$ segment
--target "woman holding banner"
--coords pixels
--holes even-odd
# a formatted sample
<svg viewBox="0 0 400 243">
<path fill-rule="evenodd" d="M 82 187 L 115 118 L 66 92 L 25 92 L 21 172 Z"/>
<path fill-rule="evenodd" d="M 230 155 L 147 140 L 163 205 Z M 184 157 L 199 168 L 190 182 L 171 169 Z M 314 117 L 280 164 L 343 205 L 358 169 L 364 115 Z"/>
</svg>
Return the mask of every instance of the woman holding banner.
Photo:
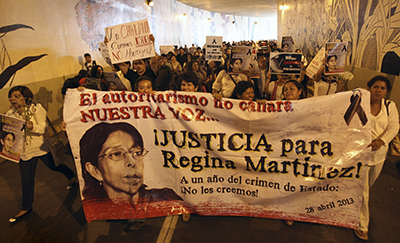
<svg viewBox="0 0 400 243">
<path fill-rule="evenodd" d="M 388 91 L 390 91 L 392 87 L 389 80 L 385 77 L 380 75 L 373 78 L 367 83 L 371 96 L 370 105 L 371 103 L 371 120 L 372 142 L 367 147 L 372 148 L 371 158 L 369 162 L 368 171 L 363 193 L 363 199 L 360 214 L 360 225 L 359 229 L 355 229 L 354 232 L 357 237 L 363 240 L 368 240 L 369 209 L 368 203 L 369 201 L 369 189 L 374 183 L 378 177 L 383 167 L 390 142 L 399 131 L 399 120 L 397 108 L 394 102 L 386 100 L 385 97 Z"/>
<path fill-rule="evenodd" d="M 284 100 L 299 100 L 304 98 L 304 93 L 302 84 L 295 80 L 287 80 L 283 86 L 282 91 L 282 95 L 284 96 Z M 285 220 L 285 223 L 290 226 L 293 225 L 294 221 L 292 220 Z"/>
<path fill-rule="evenodd" d="M 15 86 L 8 91 L 9 102 L 11 103 L 11 108 L 5 115 L 21 119 L 26 120 L 25 127 L 26 131 L 25 136 L 24 147 L 20 156 L 19 166 L 21 174 L 22 188 L 22 208 L 20 212 L 13 217 L 9 219 L 9 223 L 14 223 L 27 214 L 32 211 L 32 206 L 34 198 L 34 192 L 35 184 L 34 179 L 36 167 L 39 158 L 50 169 L 62 173 L 68 180 L 67 190 L 73 187 L 75 180 L 75 173 L 69 168 L 66 165 L 62 164 L 56 167 L 52 154 L 50 152 L 50 148 L 45 139 L 46 127 L 46 123 L 47 111 L 39 104 L 35 104 L 32 102 L 33 94 L 29 88 L 25 86 Z"/>
<path fill-rule="evenodd" d="M 302 84 L 295 80 L 288 80 L 284 85 L 282 91 L 283 89 L 282 93 L 284 97 L 284 100 L 298 100 L 304 98 L 304 92 Z"/>
</svg>

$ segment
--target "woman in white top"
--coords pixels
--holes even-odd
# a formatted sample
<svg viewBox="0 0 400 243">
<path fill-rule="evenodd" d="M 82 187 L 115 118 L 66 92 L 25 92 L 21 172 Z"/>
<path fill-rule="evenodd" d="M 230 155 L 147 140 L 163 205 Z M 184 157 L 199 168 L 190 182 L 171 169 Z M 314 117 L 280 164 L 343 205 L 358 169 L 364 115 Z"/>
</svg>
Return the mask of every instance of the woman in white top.
<svg viewBox="0 0 400 243">
<path fill-rule="evenodd" d="M 22 188 L 22 208 L 20 212 L 13 217 L 9 219 L 9 223 L 15 223 L 22 217 L 31 211 L 34 197 L 34 178 L 36 166 L 39 158 L 41 159 L 48 168 L 54 171 L 58 171 L 68 178 L 68 183 L 67 190 L 73 187 L 75 179 L 75 173 L 69 168 L 66 165 L 62 164 L 56 167 L 52 156 L 50 152 L 50 148 L 46 141 L 44 136 L 46 132 L 46 122 L 47 112 L 41 105 L 32 103 L 33 94 L 29 88 L 25 86 L 16 86 L 11 88 L 8 94 L 9 100 L 11 104 L 11 108 L 5 115 L 26 120 L 27 120 L 24 127 L 30 131 L 25 137 L 24 145 L 20 157 L 19 166 L 21 174 Z"/>
<path fill-rule="evenodd" d="M 269 100 L 273 101 L 276 100 L 283 100 L 284 98 L 283 91 L 283 87 L 285 83 L 288 79 L 288 76 L 286 75 L 277 74 L 277 76 L 278 80 L 274 81 L 271 82 L 271 74 L 269 71 L 267 74 L 267 78 L 264 92 L 268 94 L 270 98 Z"/>
<path fill-rule="evenodd" d="M 369 197 L 369 189 L 374 183 L 378 177 L 385 161 L 390 142 L 399 131 L 399 120 L 397 108 L 394 102 L 385 100 L 385 97 L 388 91 L 390 91 L 392 87 L 389 80 L 383 76 L 376 76 L 369 81 L 367 85 L 371 94 L 371 98 L 370 102 L 371 106 L 371 120 L 372 142 L 367 146 L 372 148 L 371 158 L 369 162 L 368 171 L 364 188 L 363 197 L 360 214 L 360 225 L 359 229 L 354 230 L 355 235 L 359 238 L 364 240 L 368 240 L 369 209 L 368 205 Z"/>
<path fill-rule="evenodd" d="M 212 86 L 212 93 L 214 97 L 218 100 L 222 100 L 222 97 L 226 98 L 230 98 L 235 88 L 237 83 L 241 81 L 250 81 L 252 82 L 250 78 L 246 75 L 242 73 L 236 74 L 228 74 L 227 70 L 228 70 L 229 65 L 233 69 L 234 69 L 234 65 L 230 65 L 230 62 L 231 61 L 226 61 L 225 64 L 225 68 L 219 72 Z M 235 63 L 234 60 L 233 63 Z"/>
<path fill-rule="evenodd" d="M 177 60 L 175 55 L 172 55 L 170 59 L 171 66 L 173 67 L 173 72 L 177 74 L 178 76 L 181 72 L 182 74 L 183 69 L 181 65 Z"/>
</svg>

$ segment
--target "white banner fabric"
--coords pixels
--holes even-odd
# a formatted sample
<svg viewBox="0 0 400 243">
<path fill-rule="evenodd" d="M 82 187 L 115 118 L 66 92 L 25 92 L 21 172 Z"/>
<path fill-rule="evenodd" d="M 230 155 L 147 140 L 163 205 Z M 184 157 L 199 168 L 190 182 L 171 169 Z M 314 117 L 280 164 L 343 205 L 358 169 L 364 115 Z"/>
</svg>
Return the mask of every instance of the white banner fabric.
<svg viewBox="0 0 400 243">
<path fill-rule="evenodd" d="M 205 215 L 245 216 L 287 219 L 356 228 L 359 223 L 359 213 L 370 151 L 367 146 L 371 141 L 369 91 L 361 89 L 296 101 L 267 101 L 264 105 L 256 102 L 228 99 L 217 101 L 209 93 L 160 92 L 150 95 L 131 92 L 109 92 L 68 90 L 64 105 L 64 118 L 67 123 L 67 133 L 75 159 L 85 213 L 87 220 L 144 218 L 186 213 Z M 129 132 L 124 127 L 133 127 L 138 132 Z M 97 151 L 91 148 L 95 144 L 101 144 Z M 92 177 L 89 183 L 88 176 Z"/>
</svg>

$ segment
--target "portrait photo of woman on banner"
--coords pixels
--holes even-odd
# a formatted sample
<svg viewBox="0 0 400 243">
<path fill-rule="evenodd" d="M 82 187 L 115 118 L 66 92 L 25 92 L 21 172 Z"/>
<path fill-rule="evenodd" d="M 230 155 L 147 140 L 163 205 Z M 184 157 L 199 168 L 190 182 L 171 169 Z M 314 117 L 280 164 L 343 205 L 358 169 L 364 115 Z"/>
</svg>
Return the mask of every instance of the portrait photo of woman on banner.
<svg viewBox="0 0 400 243">
<path fill-rule="evenodd" d="M 144 147 L 142 136 L 136 128 L 127 123 L 107 123 L 103 122 L 95 125 L 86 131 L 80 141 L 80 150 L 82 174 L 84 185 L 82 193 L 84 206 L 94 202 L 99 207 L 104 209 L 113 208 L 117 205 L 124 207 L 119 212 L 125 211 L 128 212 L 133 210 L 126 210 L 126 207 L 135 208 L 136 204 L 161 201 L 182 200 L 172 189 L 166 188 L 147 190 L 144 181 L 144 159 L 148 152 Z"/>
<path fill-rule="evenodd" d="M 9 157 L 13 157 L 18 154 L 12 151 L 13 146 L 15 142 L 16 137 L 14 134 L 14 133 L 6 131 L 2 131 L 0 137 L 0 154 Z"/>
</svg>

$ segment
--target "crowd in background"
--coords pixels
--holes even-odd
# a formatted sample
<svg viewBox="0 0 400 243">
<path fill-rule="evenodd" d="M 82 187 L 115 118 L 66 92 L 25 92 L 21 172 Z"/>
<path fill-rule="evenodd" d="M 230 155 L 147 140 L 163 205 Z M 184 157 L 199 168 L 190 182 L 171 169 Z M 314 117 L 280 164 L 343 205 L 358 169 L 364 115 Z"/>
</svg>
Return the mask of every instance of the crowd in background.
<svg viewBox="0 0 400 243">
<path fill-rule="evenodd" d="M 112 65 L 112 73 L 104 72 L 103 67 L 99 66 L 91 58 L 90 54 L 86 53 L 84 68 L 76 77 L 67 79 L 61 92 L 65 95 L 67 89 L 82 86 L 93 89 L 102 90 L 115 90 L 138 91 L 139 85 L 138 78 L 149 80 L 151 84 L 152 91 L 162 91 L 171 90 L 184 91 L 187 85 L 188 81 L 194 85 L 194 91 L 213 93 L 215 98 L 238 98 L 235 89 L 240 81 L 247 81 L 253 90 L 255 100 L 283 100 L 283 86 L 287 80 L 295 80 L 300 83 L 303 91 L 302 97 L 313 96 L 315 78 L 311 79 L 303 74 L 308 62 L 302 57 L 302 72 L 298 75 L 278 75 L 269 73 L 269 56 L 271 52 L 277 52 L 288 51 L 278 48 L 277 40 L 262 40 L 257 42 L 252 41 L 224 42 L 221 49 L 223 57 L 217 61 L 205 61 L 205 48 L 193 46 L 189 47 L 185 46 L 181 47 L 175 46 L 173 51 L 150 58 L 125 62 Z M 243 70 L 239 75 L 228 72 L 229 67 L 233 68 L 234 64 L 231 56 L 233 46 L 252 46 L 256 51 L 259 72 L 259 78 L 251 78 L 247 70 Z M 186 80 L 182 86 L 183 76 L 190 80 Z M 337 90 L 332 88 L 329 93 Z M 331 83 L 335 86 L 335 79 Z M 299 49 L 295 51 L 301 53 Z"/>
</svg>

